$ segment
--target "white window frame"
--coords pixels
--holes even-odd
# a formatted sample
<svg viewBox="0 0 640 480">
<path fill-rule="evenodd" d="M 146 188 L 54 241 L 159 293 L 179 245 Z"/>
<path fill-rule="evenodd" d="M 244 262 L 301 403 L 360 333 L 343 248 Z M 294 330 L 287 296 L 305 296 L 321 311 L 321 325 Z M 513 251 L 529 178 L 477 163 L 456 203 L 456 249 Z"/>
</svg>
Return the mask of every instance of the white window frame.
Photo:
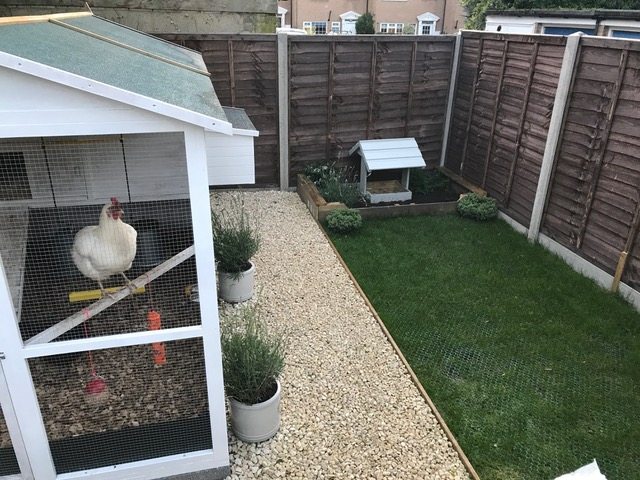
<svg viewBox="0 0 640 480">
<path fill-rule="evenodd" d="M 432 35 L 435 30 L 435 22 L 420 22 L 419 25 L 419 35 Z"/>
<path fill-rule="evenodd" d="M 384 22 L 380 22 L 380 33 L 387 34 L 402 34 L 403 29 L 404 27 L 404 23 Z"/>
<path fill-rule="evenodd" d="M 323 21 L 304 21 L 303 24 L 303 29 L 309 34 L 313 34 L 322 35 L 327 34 L 328 30 L 327 29 L 327 23 L 329 22 Z M 317 30 L 317 26 L 321 26 L 319 25 L 324 24 L 324 29 L 326 30 L 322 33 L 318 33 Z"/>
<path fill-rule="evenodd" d="M 335 22 L 331 22 L 331 33 L 338 34 L 341 32 L 341 22 L 337 22 L 333 21 Z"/>
</svg>

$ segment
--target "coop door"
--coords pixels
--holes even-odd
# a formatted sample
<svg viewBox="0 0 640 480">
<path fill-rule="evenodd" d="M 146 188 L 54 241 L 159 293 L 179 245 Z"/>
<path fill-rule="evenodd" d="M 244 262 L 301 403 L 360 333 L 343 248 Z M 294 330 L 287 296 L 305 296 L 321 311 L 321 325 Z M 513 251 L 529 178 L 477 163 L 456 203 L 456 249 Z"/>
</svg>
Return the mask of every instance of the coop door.
<svg viewBox="0 0 640 480">
<path fill-rule="evenodd" d="M 41 163 L 33 167 L 47 175 L 35 176 L 33 183 L 8 181 L 19 194 L 48 185 L 52 192 L 51 203 L 18 205 L 0 201 L 0 254 L 5 261 L 6 275 L 0 275 L 0 351 L 4 342 L 14 343 L 3 365 L 9 366 L 8 386 L 19 390 L 17 410 L 22 432 L 28 432 L 29 452 L 36 480 L 52 480 L 54 474 L 109 470 L 115 478 L 154 478 L 153 462 L 162 461 L 164 476 L 215 467 L 213 437 L 224 438 L 226 451 L 226 432 L 221 385 L 218 398 L 208 388 L 213 362 L 212 352 L 219 341 L 206 345 L 205 314 L 200 306 L 197 285 L 202 276 L 197 265 L 192 212 L 195 208 L 189 196 L 185 141 L 183 133 L 154 134 L 16 140 L 10 147 L 42 151 Z M 0 422 L 0 465 L 14 465 L 6 430 Z M 197 210 L 209 217 L 207 178 L 198 178 L 202 189 Z M 210 295 L 215 298 L 212 250 L 207 266 L 211 281 Z M 212 419 L 213 399 L 222 418 Z M 207 168 L 203 153 L 199 169 Z M 211 251 L 211 237 L 203 239 Z"/>
</svg>

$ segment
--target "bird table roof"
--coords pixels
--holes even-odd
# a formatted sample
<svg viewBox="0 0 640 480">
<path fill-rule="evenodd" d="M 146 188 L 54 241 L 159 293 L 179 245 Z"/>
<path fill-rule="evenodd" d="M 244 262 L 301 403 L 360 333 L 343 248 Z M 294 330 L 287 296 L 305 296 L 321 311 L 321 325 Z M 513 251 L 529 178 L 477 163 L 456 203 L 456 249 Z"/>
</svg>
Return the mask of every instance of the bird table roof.
<svg viewBox="0 0 640 480">
<path fill-rule="evenodd" d="M 0 52 L 4 52 L 51 67 L 179 107 L 226 122 L 226 117 L 214 89 L 202 57 L 199 53 L 87 13 L 77 13 L 45 16 L 23 17 L 9 17 L 0 19 Z"/>
<path fill-rule="evenodd" d="M 425 163 L 420 150 L 414 138 L 396 138 L 394 139 L 368 140 L 362 140 L 352 147 L 349 153 L 350 155 L 358 151 L 364 161 L 367 171 L 372 171 L 420 167 L 424 167 Z"/>
</svg>

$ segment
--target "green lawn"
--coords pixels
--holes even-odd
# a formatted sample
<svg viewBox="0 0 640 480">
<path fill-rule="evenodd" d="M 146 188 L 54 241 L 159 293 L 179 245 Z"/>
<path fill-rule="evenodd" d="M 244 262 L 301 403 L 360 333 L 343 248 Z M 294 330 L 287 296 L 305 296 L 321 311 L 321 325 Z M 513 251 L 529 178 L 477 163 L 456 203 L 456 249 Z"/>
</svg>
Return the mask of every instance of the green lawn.
<svg viewBox="0 0 640 480">
<path fill-rule="evenodd" d="M 602 290 L 541 247 L 528 245 L 526 239 L 501 221 L 479 223 L 453 216 L 368 220 L 361 231 L 351 236 L 332 236 L 333 241 L 405 355 L 482 479 L 551 479 L 596 459 L 609 480 L 640 479 L 640 315 L 621 299 Z"/>
</svg>

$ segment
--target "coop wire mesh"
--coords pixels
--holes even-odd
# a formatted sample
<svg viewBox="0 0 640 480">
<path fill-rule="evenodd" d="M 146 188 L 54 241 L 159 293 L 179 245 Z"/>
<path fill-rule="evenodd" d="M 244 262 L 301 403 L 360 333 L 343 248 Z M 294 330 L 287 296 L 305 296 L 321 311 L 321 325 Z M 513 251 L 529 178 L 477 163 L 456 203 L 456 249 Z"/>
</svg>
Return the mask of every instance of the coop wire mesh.
<svg viewBox="0 0 640 480">
<path fill-rule="evenodd" d="M 7 426 L 3 412 L 0 409 L 0 478 L 4 476 L 13 475 L 20 473 L 19 468 L 11 440 L 8 435 Z"/>
<path fill-rule="evenodd" d="M 196 271 L 191 220 L 184 140 L 182 133 L 168 133 L 0 140 L 0 252 L 23 342 L 28 343 L 56 342 L 196 325 L 202 322 L 195 297 Z M 38 357 L 28 360 L 57 473 L 63 473 L 212 448 L 202 343 L 200 338 Z M 3 471 L 12 468 L 9 436 L 4 422 L 0 422 L 0 456 Z M 117 298 L 126 294 L 96 315 L 88 315 L 96 301 Z M 158 269 L 161 274 L 139 289 L 130 282 Z M 51 329 L 64 324 L 60 332 Z"/>
</svg>

